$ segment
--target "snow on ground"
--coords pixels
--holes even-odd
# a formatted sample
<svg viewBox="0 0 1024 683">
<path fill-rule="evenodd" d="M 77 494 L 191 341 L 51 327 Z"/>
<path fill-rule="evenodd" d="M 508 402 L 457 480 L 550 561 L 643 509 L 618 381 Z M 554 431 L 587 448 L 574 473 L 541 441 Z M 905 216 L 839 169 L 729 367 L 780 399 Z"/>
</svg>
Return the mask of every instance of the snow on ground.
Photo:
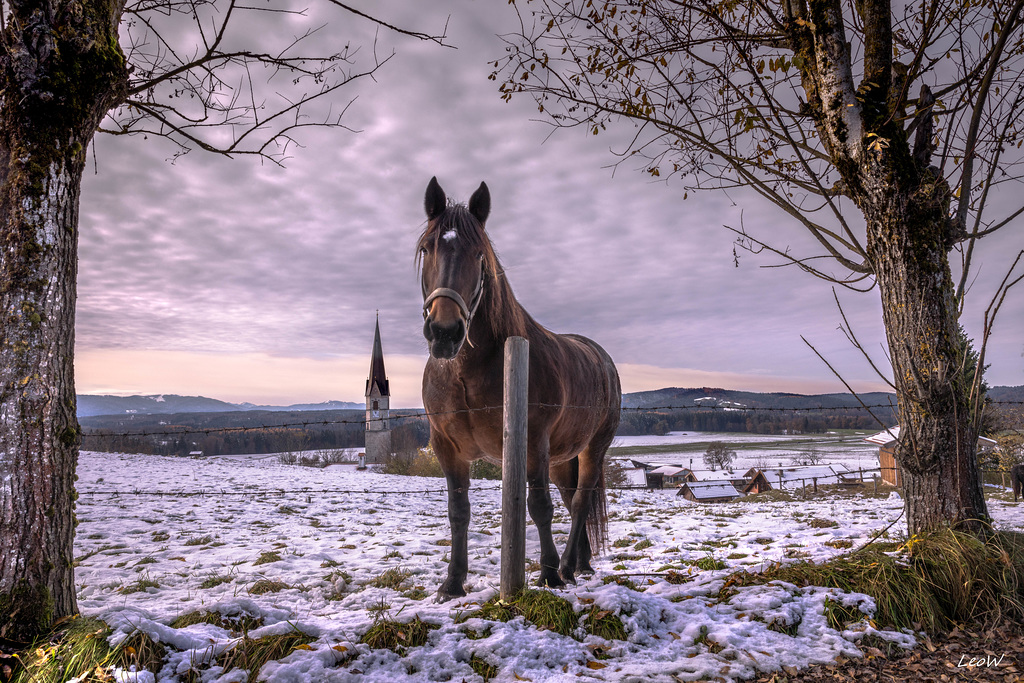
<svg viewBox="0 0 1024 683">
<path fill-rule="evenodd" d="M 260 678 L 274 683 L 365 681 L 480 681 L 469 664 L 474 656 L 499 668 L 496 680 L 568 681 L 582 678 L 607 681 L 739 680 L 779 669 L 860 656 L 855 642 L 872 628 L 864 621 L 841 632 L 827 626 L 824 603 L 829 599 L 871 614 L 874 603 L 866 596 L 781 583 L 743 588 L 728 598 L 718 597 L 726 575 L 737 568 L 755 569 L 788 558 L 826 559 L 871 537 L 901 515 L 903 503 L 897 496 L 787 503 L 693 504 L 675 496 L 675 491 L 622 490 L 609 492 L 609 549 L 595 561 L 596 574 L 559 593 L 581 611 L 591 605 L 617 613 L 625 624 L 628 640 L 607 642 L 591 634 L 580 641 L 536 628 L 519 618 L 505 623 L 460 618 L 497 593 L 499 572 L 500 494 L 497 481 L 474 481 L 467 598 L 436 605 L 432 597 L 446 574 L 449 544 L 446 498 L 442 479 L 397 477 L 341 466 L 316 469 L 284 465 L 272 458 L 193 459 L 83 452 L 80 457 L 76 581 L 82 614 L 102 618 L 116 629 L 114 641 L 137 628 L 173 649 L 157 681 L 175 682 L 194 663 L 203 662 L 203 683 L 236 683 L 246 678 L 239 670 L 224 672 L 211 660 L 238 640 L 230 632 L 210 623 L 172 629 L 173 619 L 201 609 L 263 618 L 263 625 L 249 633 L 252 638 L 299 629 L 317 640 L 264 667 Z M 358 643 L 380 610 L 401 622 L 417 617 L 437 627 L 426 646 L 410 648 L 404 656 Z M 1024 507 L 992 501 L 991 512 L 1000 526 L 1024 529 Z M 369 586 L 389 568 L 410 573 L 398 589 Z M 554 528 L 560 550 L 569 531 L 566 512 L 557 506 Z M 527 537 L 527 559 L 538 558 L 537 535 L 530 525 Z M 670 571 L 690 577 L 688 583 L 671 583 L 660 575 Z M 908 646 L 915 642 L 910 634 L 882 633 Z M 275 592 L 260 593 L 256 582 L 278 581 Z M 714 560 L 726 569 L 700 570 Z M 903 533 L 899 520 L 889 534 Z"/>
</svg>

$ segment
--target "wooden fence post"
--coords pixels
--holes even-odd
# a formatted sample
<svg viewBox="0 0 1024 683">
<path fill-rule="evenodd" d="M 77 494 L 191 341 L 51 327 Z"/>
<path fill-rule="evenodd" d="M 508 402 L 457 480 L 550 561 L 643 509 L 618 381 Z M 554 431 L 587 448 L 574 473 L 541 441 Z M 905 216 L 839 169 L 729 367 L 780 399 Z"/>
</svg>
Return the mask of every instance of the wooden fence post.
<svg viewBox="0 0 1024 683">
<path fill-rule="evenodd" d="M 505 341 L 504 354 L 503 443 L 502 458 L 502 516 L 501 539 L 500 595 L 501 600 L 512 600 L 525 586 L 526 475 L 529 349 L 529 341 L 521 337 L 510 337 Z"/>
</svg>

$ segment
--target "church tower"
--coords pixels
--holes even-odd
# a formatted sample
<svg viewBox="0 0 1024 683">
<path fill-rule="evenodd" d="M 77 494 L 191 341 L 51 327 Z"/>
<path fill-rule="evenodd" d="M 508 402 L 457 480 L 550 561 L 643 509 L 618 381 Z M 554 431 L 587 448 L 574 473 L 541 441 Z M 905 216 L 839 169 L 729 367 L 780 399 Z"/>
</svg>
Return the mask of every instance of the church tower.
<svg viewBox="0 0 1024 683">
<path fill-rule="evenodd" d="M 391 453 L 391 432 L 389 416 L 389 406 L 390 392 L 384 364 L 378 317 L 375 332 L 369 375 L 365 390 L 366 408 L 365 451 L 367 464 L 379 463 Z"/>
</svg>

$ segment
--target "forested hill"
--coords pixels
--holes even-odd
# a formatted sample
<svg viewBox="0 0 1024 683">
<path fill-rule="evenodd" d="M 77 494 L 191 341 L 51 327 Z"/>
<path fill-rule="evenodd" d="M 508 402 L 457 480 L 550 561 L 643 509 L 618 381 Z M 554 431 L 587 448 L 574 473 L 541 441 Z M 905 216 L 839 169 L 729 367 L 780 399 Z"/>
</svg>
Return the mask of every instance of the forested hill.
<svg viewBox="0 0 1024 683">
<path fill-rule="evenodd" d="M 895 393 L 872 392 L 859 395 L 860 400 L 851 394 L 843 393 L 808 395 L 789 393 L 763 393 L 739 391 L 705 387 L 701 388 L 669 388 L 623 395 L 623 407 L 640 408 L 679 406 L 732 407 L 754 409 L 794 409 L 859 407 L 862 402 L 869 406 L 895 404 Z"/>
<path fill-rule="evenodd" d="M 758 393 L 704 387 L 700 388 L 669 388 L 623 395 L 623 411 L 619 435 L 658 434 L 681 430 L 762 433 L 811 433 L 837 429 L 880 429 L 880 422 L 887 426 L 897 424 L 895 393 L 873 392 L 855 395 L 844 393 L 806 395 L 787 393 Z M 1011 387 L 997 386 L 989 389 L 988 396 L 991 401 L 1024 401 L 1024 386 Z"/>
</svg>

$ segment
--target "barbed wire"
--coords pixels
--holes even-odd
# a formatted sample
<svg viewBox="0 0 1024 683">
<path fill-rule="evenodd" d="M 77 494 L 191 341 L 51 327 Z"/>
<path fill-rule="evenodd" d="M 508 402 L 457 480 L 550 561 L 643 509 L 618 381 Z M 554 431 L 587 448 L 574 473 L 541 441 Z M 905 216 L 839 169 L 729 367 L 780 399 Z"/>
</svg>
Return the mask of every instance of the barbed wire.
<svg viewBox="0 0 1024 683">
<path fill-rule="evenodd" d="M 261 425 L 226 427 L 187 427 L 159 430 L 146 430 L 127 432 L 114 432 L 94 427 L 95 431 L 83 432 L 83 438 L 113 438 L 186 435 L 199 434 L 239 433 L 287 428 L 304 428 L 340 425 L 354 425 L 385 422 L 393 420 L 419 420 L 424 418 L 492 411 L 502 411 L 503 405 L 432 412 L 418 412 L 413 414 L 382 417 L 309 420 Z M 799 407 L 766 407 L 683 405 L 673 405 L 620 408 L 621 413 L 659 413 L 672 410 L 748 413 L 784 413 L 847 411 L 864 411 L 872 409 L 897 409 L 896 404 Z M 528 403 L 530 407 L 578 410 L 607 410 L 608 406 L 584 406 L 543 403 Z M 987 405 L 1024 405 L 1024 401 L 991 401 Z"/>
</svg>

